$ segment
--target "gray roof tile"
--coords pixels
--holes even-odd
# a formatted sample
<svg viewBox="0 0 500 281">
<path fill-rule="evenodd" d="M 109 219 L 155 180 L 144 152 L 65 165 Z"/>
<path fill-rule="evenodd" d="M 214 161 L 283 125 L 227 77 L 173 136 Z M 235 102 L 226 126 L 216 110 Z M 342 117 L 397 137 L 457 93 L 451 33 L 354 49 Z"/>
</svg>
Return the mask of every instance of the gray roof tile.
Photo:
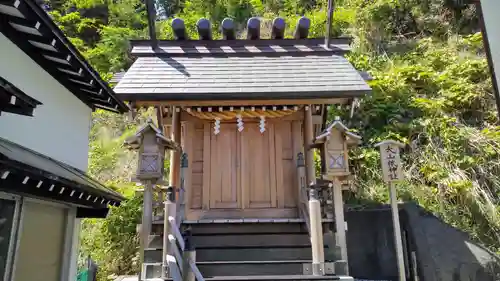
<svg viewBox="0 0 500 281">
<path fill-rule="evenodd" d="M 150 99 L 179 100 L 218 99 L 261 99 L 284 98 L 328 98 L 360 96 L 371 90 L 355 68 L 343 57 L 339 55 L 310 53 L 299 56 L 264 56 L 260 55 L 251 57 L 243 56 L 207 56 L 193 57 L 189 56 L 153 57 L 139 57 L 117 85 L 114 90 L 123 100 L 146 100 Z"/>
</svg>

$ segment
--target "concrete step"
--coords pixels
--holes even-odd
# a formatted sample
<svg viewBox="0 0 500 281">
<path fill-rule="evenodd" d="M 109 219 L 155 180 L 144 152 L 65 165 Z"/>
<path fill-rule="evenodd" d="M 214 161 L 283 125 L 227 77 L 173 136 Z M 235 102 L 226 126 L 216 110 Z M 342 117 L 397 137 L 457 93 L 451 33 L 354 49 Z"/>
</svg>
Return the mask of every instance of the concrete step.
<svg viewBox="0 0 500 281">
<path fill-rule="evenodd" d="M 286 233 L 300 233 L 307 234 L 307 229 L 305 223 L 269 223 L 263 222 L 261 223 L 214 223 L 210 224 L 202 223 L 190 223 L 183 224 L 187 227 L 190 227 L 193 235 L 226 234 L 253 234 Z"/>
<path fill-rule="evenodd" d="M 312 258 L 311 247 L 294 247 L 292 248 L 231 248 L 223 249 L 225 248 L 215 249 L 207 248 L 205 249 L 201 248 L 196 250 L 196 260 L 201 262 L 212 261 L 258 261 L 263 259 L 271 261 L 292 260 L 311 260 Z M 145 262 L 160 262 L 162 255 L 162 249 L 149 249 L 145 251 Z"/>
<path fill-rule="evenodd" d="M 162 268 L 162 263 L 160 262 L 144 262 L 143 265 L 143 269 L 145 269 L 145 270 L 146 276 L 145 274 L 146 279 L 159 278 L 161 278 Z"/>
<path fill-rule="evenodd" d="M 347 276 L 333 276 L 327 275 L 323 276 L 305 275 L 256 275 L 252 276 L 223 276 L 211 277 L 203 278 L 207 281 L 356 281 L 353 277 Z M 139 281 L 137 276 L 126 276 L 128 277 L 115 279 L 114 281 Z M 148 278 L 144 281 L 175 281 L 171 278 L 162 279 L 160 278 Z"/>
<path fill-rule="evenodd" d="M 307 234 L 250 234 L 232 235 L 203 236 L 192 236 L 192 243 L 196 249 L 205 248 L 248 248 L 253 247 L 258 248 L 281 247 L 303 247 L 310 246 L 310 239 Z"/>
<path fill-rule="evenodd" d="M 324 276 L 302 275 L 264 275 L 260 276 L 221 276 L 206 278 L 205 281 L 331 281 L 329 280 L 336 281 L 354 281 L 353 277 L 347 276 Z"/>
<path fill-rule="evenodd" d="M 245 233 L 249 234 L 256 233 L 307 233 L 306 223 L 301 219 L 232 219 L 220 220 L 217 219 L 213 220 L 183 221 L 182 226 L 191 228 L 194 235 L 201 234 L 226 234 L 230 233 L 234 234 L 241 233 Z M 153 223 L 153 233 L 161 233 L 163 230 L 163 220 L 158 220 Z M 324 219 L 323 222 L 323 229 L 329 229 L 333 225 L 332 220 Z"/>
<path fill-rule="evenodd" d="M 312 262 L 309 260 L 290 260 L 286 261 L 240 261 L 222 262 L 224 261 L 216 262 L 197 262 L 197 266 L 204 277 L 227 276 L 241 276 L 264 275 L 298 275 L 303 274 L 303 264 Z"/>
<path fill-rule="evenodd" d="M 231 235 L 222 235 L 192 236 L 192 244 L 197 250 L 209 248 L 211 249 L 224 248 L 285 248 L 289 247 L 293 248 L 298 247 L 310 247 L 310 237 L 306 234 L 237 234 Z M 159 235 L 152 235 L 148 248 L 158 249 L 162 249 L 163 238 Z"/>
</svg>

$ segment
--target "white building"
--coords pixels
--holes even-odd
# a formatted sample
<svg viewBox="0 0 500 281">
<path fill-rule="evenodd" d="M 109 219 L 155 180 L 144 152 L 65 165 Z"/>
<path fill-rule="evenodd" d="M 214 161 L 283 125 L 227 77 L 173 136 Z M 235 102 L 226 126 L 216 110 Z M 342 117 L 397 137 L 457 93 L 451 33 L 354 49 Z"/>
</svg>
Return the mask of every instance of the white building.
<svg viewBox="0 0 500 281">
<path fill-rule="evenodd" d="M 84 175 L 88 164 L 89 136 L 92 109 L 101 108 L 119 113 L 127 111 L 128 107 L 117 99 L 110 88 L 88 64 L 42 9 L 32 0 L 7 0 L 0 3 L 0 280 L 27 281 L 66 281 L 75 279 L 80 218 L 90 217 L 101 218 L 106 216 L 110 205 L 118 206 L 124 197 Z"/>
</svg>

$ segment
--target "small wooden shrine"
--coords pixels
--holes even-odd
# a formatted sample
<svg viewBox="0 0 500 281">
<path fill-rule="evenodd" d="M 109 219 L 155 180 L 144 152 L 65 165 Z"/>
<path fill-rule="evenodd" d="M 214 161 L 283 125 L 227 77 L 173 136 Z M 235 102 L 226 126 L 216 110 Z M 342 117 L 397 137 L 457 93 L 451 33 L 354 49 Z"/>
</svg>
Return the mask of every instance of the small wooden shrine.
<svg viewBox="0 0 500 281">
<path fill-rule="evenodd" d="M 155 106 L 158 113 L 158 124 L 165 136 L 170 136 L 173 142 L 169 142 L 150 125 L 147 130 L 139 134 L 144 143 L 132 139 L 129 144 L 137 146 L 140 152 L 138 177 L 145 185 L 142 234 L 142 249 L 146 252 L 151 231 L 152 213 L 152 201 L 155 182 L 143 177 L 150 174 L 161 183 L 158 162 L 165 147 L 170 150 L 169 190 L 163 216 L 162 279 L 173 275 L 175 281 L 179 281 L 185 259 L 174 253 L 186 251 L 185 244 L 176 242 L 185 240 L 178 230 L 180 225 L 211 223 L 264 223 L 255 227 L 268 227 L 265 223 L 295 221 L 307 227 L 309 236 L 306 240 L 311 243 L 312 262 L 304 262 L 304 274 L 323 275 L 327 272 L 342 275 L 348 275 L 347 264 L 346 229 L 343 215 L 342 186 L 349 173 L 347 153 L 349 146 L 360 141 L 360 137 L 349 131 L 338 119 L 327 126 L 327 115 L 330 107 L 352 107 L 356 99 L 368 93 L 370 89 L 363 77 L 343 56 L 350 48 L 350 38 L 308 38 L 310 20 L 302 16 L 298 21 L 293 39 L 285 39 L 285 21 L 281 17 L 273 20 L 271 38 L 260 38 L 260 19 L 252 18 L 247 21 L 246 39 L 237 40 L 235 26 L 231 19 L 225 19 L 221 24 L 222 40 L 213 40 L 210 21 L 201 18 L 197 23 L 198 39 L 188 38 L 183 19 L 174 19 L 171 24 L 176 40 L 157 40 L 152 17 L 149 22 L 151 40 L 131 40 L 131 54 L 137 58 L 125 74 L 120 74 L 114 91 L 122 100 L 130 102 L 131 108 Z M 326 215 L 322 210 L 325 200 L 335 208 L 336 243 L 342 257 L 329 264 L 325 263 L 322 220 Z M 322 175 L 317 183 L 313 150 L 321 149 Z M 141 279 L 151 276 L 147 263 L 143 263 Z M 202 274 L 215 275 L 225 273 L 201 267 Z M 333 198 L 325 198 L 324 192 L 319 192 L 326 186 Z M 298 268 L 293 266 L 293 270 L 275 271 L 280 274 L 291 274 Z M 195 274 L 200 273 L 193 262 L 191 269 Z M 154 149 L 149 152 L 143 151 L 146 146 Z M 295 246 L 296 237 L 288 242 Z M 197 281 L 203 281 L 203 276 L 197 275 Z M 175 205 L 175 193 L 180 195 Z M 266 272 L 263 267 L 257 267 L 259 271 Z M 273 242 L 265 239 L 264 244 Z M 273 229 L 265 229 L 266 234 Z"/>
<path fill-rule="evenodd" d="M 117 95 L 135 107 L 154 106 L 160 110 L 160 124 L 168 136 L 181 145 L 189 163 L 185 176 L 184 188 L 186 193 L 185 215 L 187 219 L 266 217 L 278 218 L 298 216 L 298 199 L 297 155 L 304 152 L 307 182 L 315 181 L 314 165 L 311 147 L 325 127 L 328 106 L 349 106 L 355 98 L 362 96 L 371 90 L 362 76 L 342 55 L 349 51 L 350 38 L 332 38 L 329 46 L 324 46 L 325 40 L 307 38 L 310 21 L 304 17 L 298 21 L 294 39 L 284 39 L 285 23 L 280 17 L 273 21 L 272 38 L 260 38 L 260 20 L 252 17 L 247 24 L 247 39 L 237 40 L 232 20 L 226 19 L 221 23 L 224 40 L 212 40 L 209 21 L 201 18 L 197 24 L 199 40 L 188 38 L 182 19 L 174 19 L 171 25 L 177 40 L 132 40 L 132 55 L 138 57 L 114 89 Z M 180 152 L 173 152 L 171 162 L 171 185 L 180 186 Z M 347 157 L 345 143 L 332 134 L 328 146 L 341 148 L 343 160 Z"/>
</svg>

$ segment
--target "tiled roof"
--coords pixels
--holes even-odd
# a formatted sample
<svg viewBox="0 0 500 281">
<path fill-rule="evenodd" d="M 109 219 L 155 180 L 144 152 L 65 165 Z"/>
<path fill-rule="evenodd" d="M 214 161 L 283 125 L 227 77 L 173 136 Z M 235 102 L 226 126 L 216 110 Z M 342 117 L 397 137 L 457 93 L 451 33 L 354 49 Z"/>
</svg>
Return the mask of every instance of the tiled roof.
<svg viewBox="0 0 500 281">
<path fill-rule="evenodd" d="M 330 50 L 317 52 L 305 48 L 301 51 L 296 49 L 292 52 L 283 52 L 276 55 L 271 55 L 261 52 L 256 52 L 251 55 L 244 55 L 237 53 L 230 55 L 214 55 L 209 52 L 205 55 L 199 53 L 186 55 L 176 54 L 139 57 L 123 77 L 114 89 L 118 96 L 125 100 L 226 100 L 293 98 L 322 98 L 353 97 L 360 96 L 370 91 L 370 88 L 355 68 L 343 57 Z"/>
</svg>

